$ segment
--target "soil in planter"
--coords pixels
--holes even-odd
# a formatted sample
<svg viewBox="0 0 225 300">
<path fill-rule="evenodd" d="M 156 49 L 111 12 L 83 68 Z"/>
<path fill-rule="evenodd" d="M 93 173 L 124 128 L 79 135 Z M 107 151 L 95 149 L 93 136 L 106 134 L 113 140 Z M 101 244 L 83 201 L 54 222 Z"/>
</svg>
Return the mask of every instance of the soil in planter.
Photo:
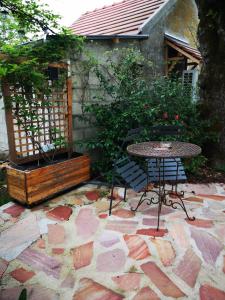
<svg viewBox="0 0 225 300">
<path fill-rule="evenodd" d="M 13 167 L 18 170 L 25 171 L 29 171 L 37 169 L 43 167 L 48 166 L 61 162 L 68 160 L 68 153 L 61 153 L 63 154 L 58 154 L 55 156 L 53 161 L 47 161 L 43 159 L 38 160 L 40 161 L 36 161 L 20 164 L 13 164 Z M 82 156 L 83 154 L 75 152 L 73 153 L 72 153 L 70 158 L 74 158 Z"/>
</svg>

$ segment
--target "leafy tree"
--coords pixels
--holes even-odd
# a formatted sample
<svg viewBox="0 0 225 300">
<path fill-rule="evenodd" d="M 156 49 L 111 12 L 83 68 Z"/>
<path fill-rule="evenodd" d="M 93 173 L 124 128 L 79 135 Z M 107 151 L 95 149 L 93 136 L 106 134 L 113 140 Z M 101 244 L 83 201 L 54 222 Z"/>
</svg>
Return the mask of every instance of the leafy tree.
<svg viewBox="0 0 225 300">
<path fill-rule="evenodd" d="M 213 129 L 219 132 L 219 140 L 217 144 L 213 143 L 207 144 L 208 153 L 212 155 L 215 164 L 225 164 L 225 2 L 222 0 L 196 0 L 198 8 L 200 21 L 198 31 L 198 37 L 200 44 L 200 49 L 203 59 L 203 64 L 200 79 L 200 94 L 204 118 L 214 120 L 214 124 Z"/>
</svg>

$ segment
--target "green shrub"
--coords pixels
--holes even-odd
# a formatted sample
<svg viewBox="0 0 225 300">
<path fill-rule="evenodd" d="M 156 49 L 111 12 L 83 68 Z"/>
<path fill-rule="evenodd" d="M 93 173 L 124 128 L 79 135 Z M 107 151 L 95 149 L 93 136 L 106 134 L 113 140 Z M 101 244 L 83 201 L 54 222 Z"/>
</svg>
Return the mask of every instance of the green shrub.
<svg viewBox="0 0 225 300">
<path fill-rule="evenodd" d="M 185 130 L 183 135 L 177 139 L 202 145 L 209 136 L 205 134 L 209 124 L 200 120 L 198 104 L 194 102 L 184 91 L 181 80 L 174 78 L 157 77 L 147 80 L 146 69 L 151 68 L 151 64 L 145 61 L 143 57 L 139 51 L 131 49 L 113 50 L 108 53 L 107 67 L 96 64 L 94 67 L 94 71 L 99 80 L 100 86 L 104 91 L 111 98 L 111 102 L 106 102 L 105 97 L 99 97 L 91 104 L 85 105 L 83 118 L 91 123 L 93 127 L 97 128 L 96 134 L 93 138 L 82 142 L 88 150 L 97 150 L 100 154 L 100 159 L 96 162 L 94 166 L 97 171 L 104 173 L 112 169 L 112 164 L 120 148 L 121 142 L 130 128 L 143 127 L 145 134 L 141 139 L 146 140 L 151 139 L 150 128 L 152 125 L 167 124 L 174 124 L 183 126 Z M 204 164 L 205 160 L 201 159 L 198 166 Z M 192 171 L 196 169 L 196 163 Z M 173 137 L 167 137 L 168 140 Z"/>
</svg>

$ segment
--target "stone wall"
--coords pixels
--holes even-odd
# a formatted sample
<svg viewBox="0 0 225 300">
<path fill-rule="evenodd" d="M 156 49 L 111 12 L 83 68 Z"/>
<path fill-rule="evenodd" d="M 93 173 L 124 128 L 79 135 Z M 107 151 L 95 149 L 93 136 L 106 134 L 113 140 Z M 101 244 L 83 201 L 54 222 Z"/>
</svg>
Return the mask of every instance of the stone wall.
<svg viewBox="0 0 225 300">
<path fill-rule="evenodd" d="M 103 98 L 106 103 L 111 101 L 110 97 L 104 91 L 100 89 L 98 80 L 92 72 L 85 73 L 82 66 L 78 59 L 75 63 L 71 59 L 71 71 L 73 86 L 73 133 L 74 147 L 77 152 L 82 150 L 76 145 L 76 141 L 83 140 L 95 135 L 96 128 L 91 128 L 89 123 L 86 123 L 80 120 L 80 116 L 82 115 L 83 111 L 83 104 L 93 103 L 99 96 Z M 96 41 L 87 41 L 85 47 L 85 52 L 88 53 L 89 52 L 98 62 L 104 66 L 107 65 L 105 52 L 110 51 L 116 48 L 132 47 L 133 48 L 140 49 L 140 42 L 137 40 L 123 40 L 118 43 L 111 40 Z M 87 61 L 87 55 L 84 54 L 81 59 L 83 63 L 86 59 Z"/>
</svg>

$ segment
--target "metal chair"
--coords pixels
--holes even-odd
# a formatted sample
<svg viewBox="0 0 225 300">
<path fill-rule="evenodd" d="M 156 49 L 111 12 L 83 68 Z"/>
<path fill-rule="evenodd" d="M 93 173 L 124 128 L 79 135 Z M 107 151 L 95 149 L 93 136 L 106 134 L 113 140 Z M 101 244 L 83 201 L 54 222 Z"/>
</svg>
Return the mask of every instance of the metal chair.
<svg viewBox="0 0 225 300">
<path fill-rule="evenodd" d="M 166 182 L 170 182 L 172 185 L 172 192 L 175 187 L 177 193 L 177 184 L 176 186 L 177 181 L 185 181 L 187 178 L 185 172 L 184 167 L 180 158 L 166 158 L 159 162 L 155 159 L 148 159 L 147 163 L 148 165 L 148 171 L 149 181 L 155 183 L 162 179 Z M 164 136 L 162 137 L 169 136 L 180 136 L 184 132 L 184 128 L 180 126 L 172 125 L 160 125 L 151 127 L 151 135 L 155 137 Z"/>
<path fill-rule="evenodd" d="M 121 184 L 125 188 L 124 192 L 124 196 L 123 200 L 126 201 L 126 192 L 129 185 L 134 191 L 138 192 L 143 191 L 147 184 L 147 175 L 138 163 L 131 159 L 128 155 L 124 154 L 122 155 L 124 149 L 128 142 L 132 142 L 139 137 L 142 130 L 142 128 L 135 128 L 137 129 L 132 129 L 128 131 L 127 136 L 123 140 L 121 147 L 121 151 L 118 153 L 118 157 L 115 160 L 113 164 L 113 172 L 110 201 L 109 214 L 111 216 L 113 197 L 113 193 L 116 182 L 121 186 Z"/>
</svg>

